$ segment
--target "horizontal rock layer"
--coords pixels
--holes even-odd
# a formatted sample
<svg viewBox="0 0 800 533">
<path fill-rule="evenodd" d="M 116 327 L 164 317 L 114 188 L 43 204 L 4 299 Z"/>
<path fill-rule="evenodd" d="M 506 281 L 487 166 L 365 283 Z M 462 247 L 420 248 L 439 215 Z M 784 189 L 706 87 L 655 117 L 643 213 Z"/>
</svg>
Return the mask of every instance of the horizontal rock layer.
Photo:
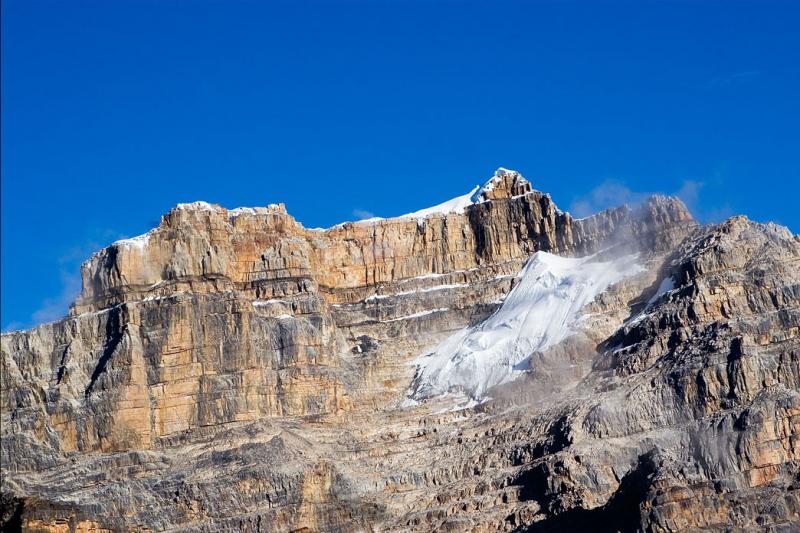
<svg viewBox="0 0 800 533">
<path fill-rule="evenodd" d="M 798 522 L 798 473 L 800 240 L 780 228 L 735 218 L 717 226 L 698 228 L 679 200 L 655 196 L 636 209 L 622 207 L 577 221 L 513 172 L 500 176 L 484 199 L 459 212 L 340 225 L 326 230 L 305 229 L 279 206 L 231 211 L 201 203 L 178 206 L 145 236 L 116 243 L 94 255 L 83 267 L 83 291 L 65 320 L 2 337 L 2 457 L 8 522 L 51 531 L 62 527 L 154 530 L 339 531 L 421 530 L 490 531 L 572 529 L 591 526 L 660 531 L 770 527 L 789 530 Z M 454 412 L 455 398 L 434 399 L 413 407 L 402 407 L 414 373 L 413 358 L 459 328 L 482 321 L 498 307 L 526 259 L 538 249 L 564 255 L 638 253 L 646 271 L 611 288 L 587 307 L 583 330 L 533 358 L 529 374 L 493 393 L 493 402 Z"/>
</svg>

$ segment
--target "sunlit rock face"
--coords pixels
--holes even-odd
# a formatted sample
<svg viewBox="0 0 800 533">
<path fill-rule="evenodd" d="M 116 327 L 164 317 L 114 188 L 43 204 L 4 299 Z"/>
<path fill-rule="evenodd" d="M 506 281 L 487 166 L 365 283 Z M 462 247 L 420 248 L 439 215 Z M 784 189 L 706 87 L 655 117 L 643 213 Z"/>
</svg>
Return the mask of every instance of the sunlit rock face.
<svg viewBox="0 0 800 533">
<path fill-rule="evenodd" d="M 2 336 L 2 485 L 4 526 L 35 530 L 452 531 L 644 530 L 657 531 L 796 530 L 800 521 L 800 340 L 800 240 L 783 228 L 736 217 L 716 226 L 699 227 L 678 199 L 656 196 L 638 206 L 613 209 L 576 221 L 517 172 L 500 168 L 488 182 L 451 201 L 400 217 L 341 224 L 327 229 L 306 229 L 279 205 L 231 210 L 201 202 L 176 206 L 151 232 L 101 249 L 82 266 L 83 291 L 65 320 Z"/>
</svg>

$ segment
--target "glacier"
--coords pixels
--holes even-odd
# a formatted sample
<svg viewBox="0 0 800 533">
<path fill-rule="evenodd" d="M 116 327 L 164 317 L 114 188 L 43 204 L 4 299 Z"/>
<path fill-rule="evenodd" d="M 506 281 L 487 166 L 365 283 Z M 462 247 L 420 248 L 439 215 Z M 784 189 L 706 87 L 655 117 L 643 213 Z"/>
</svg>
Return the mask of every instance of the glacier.
<svg viewBox="0 0 800 533">
<path fill-rule="evenodd" d="M 431 351 L 420 356 L 414 362 L 418 367 L 407 399 L 415 401 L 451 393 L 462 393 L 474 400 L 485 400 L 491 388 L 515 379 L 527 371 L 528 358 L 535 352 L 544 350 L 562 341 L 576 331 L 582 308 L 614 284 L 643 270 L 637 261 L 638 254 L 624 256 L 609 260 L 601 260 L 598 254 L 581 258 L 562 257 L 540 250 L 531 256 L 518 276 L 518 282 L 494 314 L 480 324 L 460 330 L 443 341 Z"/>
</svg>

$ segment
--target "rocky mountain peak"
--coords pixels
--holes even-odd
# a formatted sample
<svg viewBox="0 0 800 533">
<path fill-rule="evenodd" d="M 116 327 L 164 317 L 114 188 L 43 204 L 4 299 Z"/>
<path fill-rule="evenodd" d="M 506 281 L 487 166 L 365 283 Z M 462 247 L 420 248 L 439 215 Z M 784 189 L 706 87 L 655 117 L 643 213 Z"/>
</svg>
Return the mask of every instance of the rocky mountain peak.
<svg viewBox="0 0 800 533">
<path fill-rule="evenodd" d="M 484 201 L 507 198 L 524 195 L 532 191 L 531 183 L 522 176 L 519 172 L 501 167 L 496 170 L 491 178 L 481 186 L 475 196 L 476 201 Z"/>
<path fill-rule="evenodd" d="M 204 202 L 181 204 L 164 215 L 157 229 L 99 250 L 82 266 L 83 290 L 66 319 L 2 336 L 0 396 L 3 503 L 25 528 L 38 531 L 83 530 L 298 531 L 520 531 L 592 529 L 662 531 L 752 529 L 794 530 L 800 519 L 800 342 L 800 240 L 784 228 L 735 217 L 719 225 L 700 227 L 680 199 L 654 195 L 637 207 L 619 206 L 576 221 L 516 171 L 501 168 L 483 185 L 456 199 L 406 215 L 308 230 L 288 214 L 282 204 L 230 210 Z"/>
<path fill-rule="evenodd" d="M 679 197 L 656 194 L 647 197 L 640 208 L 640 211 L 654 220 L 690 221 L 695 220 L 685 203 Z"/>
</svg>

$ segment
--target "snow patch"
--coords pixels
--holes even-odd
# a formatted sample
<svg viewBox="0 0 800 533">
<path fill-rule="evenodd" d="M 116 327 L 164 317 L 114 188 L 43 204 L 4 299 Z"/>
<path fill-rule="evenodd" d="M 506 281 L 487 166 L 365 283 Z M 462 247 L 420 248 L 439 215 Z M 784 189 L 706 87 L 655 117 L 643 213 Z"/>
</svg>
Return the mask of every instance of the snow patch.
<svg viewBox="0 0 800 533">
<path fill-rule="evenodd" d="M 262 299 L 252 300 L 252 305 L 255 306 L 266 306 L 277 303 L 281 303 L 285 304 L 288 303 L 284 300 L 278 299 L 270 299 L 264 300 Z"/>
<path fill-rule="evenodd" d="M 649 298 L 644 307 L 640 312 L 625 321 L 624 325 L 630 327 L 635 325 L 652 315 L 651 309 L 656 302 L 661 299 L 661 297 L 675 289 L 675 285 L 671 276 L 668 276 L 662 280 L 655 294 Z"/>
<path fill-rule="evenodd" d="M 464 209 L 468 206 L 477 203 L 479 193 L 482 192 L 482 187 L 476 186 L 466 194 L 449 200 L 428 208 L 423 209 L 410 213 L 398 216 L 401 218 L 406 218 L 423 219 L 435 214 L 463 213 Z"/>
<path fill-rule="evenodd" d="M 773 222 L 768 222 L 764 224 L 760 224 L 765 230 L 765 231 L 773 236 L 783 240 L 790 240 L 794 237 L 788 227 L 777 224 Z"/>
<path fill-rule="evenodd" d="M 152 235 L 154 230 L 151 230 L 144 234 L 132 238 L 117 240 L 111 244 L 114 245 L 124 247 L 128 247 L 140 250 L 143 250 L 148 243 Z"/>
<path fill-rule="evenodd" d="M 403 316 L 392 319 L 381 321 L 379 321 L 383 323 L 387 323 L 416 318 L 439 312 L 447 311 L 450 308 L 436 308 L 438 309 L 433 309 L 419 312 L 408 315 Z"/>
<path fill-rule="evenodd" d="M 243 215 L 249 215 L 254 216 L 262 214 L 270 214 L 270 209 L 263 207 L 240 207 L 228 211 L 228 215 L 231 217 L 237 217 Z"/>
<path fill-rule="evenodd" d="M 172 298 L 176 294 L 170 294 L 168 295 L 151 295 L 146 297 L 141 300 L 144 302 L 151 301 L 155 301 Z"/>
<path fill-rule="evenodd" d="M 494 173 L 492 177 L 480 188 L 480 193 L 491 191 L 493 191 L 495 188 L 505 176 L 511 176 L 519 174 L 517 171 L 511 170 L 503 167 L 499 167 Z"/>
<path fill-rule="evenodd" d="M 494 190 L 504 176 L 509 175 L 518 175 L 518 172 L 501 167 L 499 167 L 494 173 L 492 177 L 481 186 L 477 185 L 471 189 L 468 193 L 451 199 L 431 207 L 397 216 L 391 218 L 402 219 L 416 219 L 420 225 L 425 219 L 432 215 L 445 215 L 453 213 L 463 213 L 468 206 L 488 201 L 483 193 Z M 373 217 L 352 222 L 345 222 L 332 226 L 330 229 L 340 228 L 349 223 L 358 225 L 367 224 L 371 224 L 386 220 L 386 218 L 380 217 Z"/>
<path fill-rule="evenodd" d="M 443 273 L 432 273 L 404 279 L 398 282 L 401 284 L 415 281 L 419 280 L 434 279 L 447 276 L 458 274 L 462 274 L 479 270 L 476 266 L 465 270 L 456 270 L 451 272 Z"/>
<path fill-rule="evenodd" d="M 650 307 L 665 294 L 671 291 L 675 288 L 674 282 L 671 276 L 668 276 L 662 280 L 655 294 L 649 299 L 647 303 L 646 308 Z"/>
<path fill-rule="evenodd" d="M 181 203 L 177 204 L 176 209 L 189 209 L 211 211 L 215 211 L 218 209 L 213 205 L 204 201 L 197 201 L 189 203 Z"/>
<path fill-rule="evenodd" d="M 452 199 L 437 205 L 400 216 L 399 218 L 405 218 L 424 219 L 431 215 L 438 214 L 463 213 L 466 207 L 487 201 L 484 193 L 494 190 L 503 178 L 508 175 L 514 175 L 518 174 L 516 171 L 510 170 L 500 166 L 494 173 L 492 177 L 481 186 L 476 186 L 466 194 Z"/>
<path fill-rule="evenodd" d="M 440 285 L 413 290 L 403 291 L 392 294 L 375 294 L 368 297 L 363 302 L 370 302 L 388 298 L 412 294 L 439 291 L 448 289 L 469 287 L 469 284 L 444 284 Z"/>
<path fill-rule="evenodd" d="M 273 203 L 266 206 L 250 207 L 239 207 L 232 209 L 226 210 L 228 218 L 235 218 L 239 216 L 246 215 L 252 216 L 273 214 L 277 212 L 285 212 L 283 205 L 278 203 Z M 177 204 L 176 209 L 202 211 L 218 212 L 224 209 L 220 206 L 204 201 L 196 201 L 189 203 L 181 203 Z"/>
<path fill-rule="evenodd" d="M 566 258 L 539 251 L 528 260 L 521 273 L 519 283 L 512 289 L 496 312 L 480 325 L 463 329 L 443 341 L 433 351 L 417 357 L 418 370 L 409 395 L 413 398 L 423 399 L 459 390 L 475 400 L 484 399 L 489 388 L 511 381 L 525 372 L 529 356 L 560 342 L 575 332 L 581 309 L 612 285 L 643 270 L 637 262 L 638 254 L 607 261 L 598 261 L 595 256 L 580 258 Z"/>
</svg>

